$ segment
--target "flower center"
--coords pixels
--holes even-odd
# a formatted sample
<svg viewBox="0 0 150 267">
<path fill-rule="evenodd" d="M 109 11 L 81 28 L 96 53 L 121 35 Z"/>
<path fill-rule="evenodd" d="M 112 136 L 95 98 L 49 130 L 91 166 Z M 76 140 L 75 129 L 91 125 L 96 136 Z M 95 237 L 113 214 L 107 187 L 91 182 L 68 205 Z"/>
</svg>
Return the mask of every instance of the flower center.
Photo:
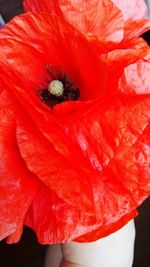
<svg viewBox="0 0 150 267">
<path fill-rule="evenodd" d="M 53 80 L 49 83 L 48 87 L 48 91 L 51 92 L 49 93 L 57 97 L 61 96 L 62 94 L 63 96 L 64 88 L 63 83 L 61 81 L 57 80 Z"/>
<path fill-rule="evenodd" d="M 47 80 L 47 84 L 40 92 L 40 97 L 43 103 L 44 103 L 50 107 L 52 108 L 57 104 L 61 103 L 65 101 L 74 101 L 78 100 L 80 96 L 80 92 L 79 88 L 76 87 L 74 83 L 69 77 L 67 73 L 63 73 L 59 67 L 49 66 L 47 66 L 47 71 L 50 77 Z"/>
</svg>

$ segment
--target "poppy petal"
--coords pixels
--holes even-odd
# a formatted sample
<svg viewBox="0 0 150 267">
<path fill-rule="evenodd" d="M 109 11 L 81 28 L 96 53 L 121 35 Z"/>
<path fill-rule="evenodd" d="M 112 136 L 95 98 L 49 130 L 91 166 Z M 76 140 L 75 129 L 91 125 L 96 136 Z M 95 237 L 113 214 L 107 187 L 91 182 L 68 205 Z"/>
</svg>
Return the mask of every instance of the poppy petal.
<svg viewBox="0 0 150 267">
<path fill-rule="evenodd" d="M 104 224 L 102 225 L 97 226 L 97 228 L 96 230 L 92 230 L 88 232 L 88 233 L 81 236 L 75 239 L 75 241 L 80 242 L 92 242 L 104 237 L 105 237 L 115 232 L 121 228 L 128 222 L 132 219 L 136 217 L 138 213 L 136 212 L 138 211 L 134 210 L 130 213 L 125 215 L 120 219 L 118 217 L 117 223 L 115 222 L 110 223 L 105 225 Z"/>
<path fill-rule="evenodd" d="M 36 174 L 41 181 L 51 188 L 55 192 L 63 199 L 67 202 L 79 207 L 81 210 L 85 210 L 87 212 L 93 213 L 93 201 L 90 200 L 93 199 L 92 192 L 88 179 L 88 174 L 84 171 L 85 165 L 85 161 L 82 167 L 78 166 L 75 162 L 75 155 L 81 158 L 81 162 L 83 162 L 82 156 L 78 151 L 74 149 L 70 152 L 74 154 L 71 156 L 71 160 L 74 159 L 74 162 L 69 160 L 69 155 L 68 148 L 70 149 L 70 145 L 65 150 L 65 144 L 62 148 L 62 153 L 56 150 L 55 146 L 57 145 L 50 143 L 42 134 L 30 119 L 31 118 L 26 118 L 20 113 L 16 120 L 17 126 L 17 140 L 20 151 L 22 157 L 25 161 L 29 170 Z M 83 198 L 80 197 L 80 191 L 78 192 L 77 188 L 81 189 L 83 196 Z"/>
<path fill-rule="evenodd" d="M 130 57 L 132 60 L 136 52 L 136 54 L 138 54 L 137 49 L 145 47 L 146 50 L 146 44 L 144 40 L 141 38 L 135 38 L 133 37 L 132 39 L 128 38 L 126 38 L 119 43 L 107 42 L 99 40 L 99 38 L 95 38 L 94 36 L 88 39 L 95 50 L 96 48 L 97 53 L 100 55 L 102 55 L 112 51 L 118 55 L 118 59 L 119 58 L 119 54 L 125 54 L 126 52 L 126 59 L 121 56 L 120 62 L 125 61 L 129 63 L 127 64 L 131 64 L 132 61 L 129 60 Z M 133 56 L 130 50 L 127 49 L 132 49 L 133 53 Z M 147 50 L 145 54 L 149 53 L 148 52 L 148 49 Z M 127 56 L 128 54 L 129 51 L 130 56 Z M 119 52 L 119 49 L 122 49 L 122 51 L 120 50 Z M 117 50 L 118 48 L 118 52 Z M 148 48 L 148 45 L 147 47 Z M 142 56 L 142 53 L 141 54 Z M 136 57 L 135 58 L 136 60 Z"/>
<path fill-rule="evenodd" d="M 112 0 L 118 7 L 121 11 L 125 20 L 131 19 L 133 20 L 137 20 L 145 17 L 147 13 L 147 7 L 144 1 L 142 0 L 135 0 L 129 1 L 131 0 Z"/>
<path fill-rule="evenodd" d="M 130 20 L 125 23 L 125 39 L 129 39 L 136 38 L 140 36 L 144 33 L 148 31 L 150 28 L 150 20 L 145 18 L 145 19 L 134 21 Z"/>
<path fill-rule="evenodd" d="M 0 163 L 1 161 L 0 175 L 1 179 L 0 180 L 0 238 L 2 239 L 11 234 L 15 232 L 18 226 L 23 219 L 31 203 L 35 193 L 39 185 L 39 182 L 32 173 L 30 173 L 20 155 L 17 144 L 16 139 L 16 127 L 15 116 L 9 102 L 9 97 L 5 91 L 2 91 L 0 95 L 0 114 L 1 118 L 0 131 Z M 21 236 L 18 232 L 18 238 Z"/>
<path fill-rule="evenodd" d="M 24 0 L 24 6 L 26 11 L 41 12 L 41 11 L 47 13 L 59 15 L 63 16 L 67 21 L 81 32 L 86 35 L 91 35 L 100 36 L 101 40 L 105 40 L 114 42 L 118 42 L 122 40 L 123 36 L 123 18 L 118 8 L 114 5 L 112 1 L 108 0 L 100 0 L 102 1 L 96 0 L 92 0 L 88 1 L 84 0 L 72 1 L 74 0 L 66 1 L 59 1 L 54 0 L 50 1 L 46 0 L 42 1 L 38 0 Z"/>
<path fill-rule="evenodd" d="M 117 45 L 114 50 L 108 52 L 100 56 L 103 61 L 107 64 L 107 70 L 109 78 L 109 80 L 107 86 L 110 90 L 107 89 L 107 94 L 110 94 L 112 90 L 118 91 L 118 79 L 120 84 L 120 77 L 122 77 L 124 72 L 128 69 L 131 69 L 133 64 L 138 61 L 143 60 L 143 58 L 148 56 L 149 52 L 149 46 L 145 44 L 145 41 L 141 38 L 138 39 L 126 40 Z M 100 53 L 99 48 L 99 46 L 95 41 L 93 45 L 94 45 L 98 53 Z M 122 85 L 123 91 L 124 89 L 127 95 L 129 92 L 126 87 L 124 82 Z M 142 75 L 139 79 L 142 84 Z M 141 87 L 141 92 L 143 89 L 143 94 L 145 89 Z M 131 74 L 129 70 L 130 76 L 131 78 Z M 145 76 L 147 76 L 148 77 L 149 76 L 145 74 Z M 115 76 L 114 78 L 114 74 L 115 72 Z M 129 78 L 128 81 L 126 82 L 129 82 Z"/>
<path fill-rule="evenodd" d="M 124 69 L 124 72 L 121 78 L 120 77 L 119 87 L 122 93 L 127 94 L 150 94 L 150 86 L 149 88 L 150 80 L 150 75 L 149 77 L 150 69 L 150 63 L 147 61 L 140 60 L 136 63 L 128 66 Z"/>
<path fill-rule="evenodd" d="M 26 11 L 40 12 L 40 11 L 52 14 L 55 14 L 63 17 L 71 24 L 88 37 L 95 36 L 104 41 L 117 43 L 121 41 L 124 36 L 129 39 L 140 36 L 150 28 L 149 20 L 143 19 L 147 13 L 147 6 L 143 0 L 137 0 L 129 1 L 124 0 L 120 1 L 121 0 L 106 1 L 102 0 L 92 1 L 88 2 L 84 0 L 74 1 L 70 0 L 66 2 L 67 1 L 54 1 L 42 0 L 44 1 L 36 0 L 24 0 L 24 6 Z M 125 19 L 125 25 L 123 24 Z M 80 8 L 82 5 L 82 9 Z"/>
<path fill-rule="evenodd" d="M 119 228 L 125 224 L 129 220 L 134 217 L 136 213 L 135 211 L 128 214 L 128 213 L 121 217 L 118 214 L 118 210 L 122 209 L 123 214 L 124 213 L 122 204 L 125 200 L 123 191 L 119 193 L 120 198 L 120 202 L 114 204 L 112 200 L 112 205 L 108 206 L 105 201 L 107 208 L 102 207 L 99 219 L 94 216 L 90 216 L 82 211 L 81 212 L 78 208 L 68 204 L 58 197 L 55 193 L 45 186 L 43 184 L 40 188 L 36 195 L 32 204 L 26 215 L 24 222 L 27 226 L 31 227 L 37 233 L 38 241 L 42 244 L 48 244 L 61 243 L 68 242 L 75 239 L 82 242 L 89 242 L 98 239 L 111 233 Z M 101 194 L 108 199 L 109 197 L 113 199 L 113 192 L 109 192 L 105 187 Z M 114 213 L 112 217 L 112 210 L 114 207 Z M 109 225 L 108 222 L 108 217 L 109 219 Z"/>
<path fill-rule="evenodd" d="M 70 241 L 81 235 L 86 233 L 91 230 L 95 228 L 95 223 L 96 221 L 94 217 L 88 215 L 82 211 L 82 212 L 75 207 L 67 203 L 63 200 L 58 197 L 54 192 L 47 187 L 42 184 L 35 197 L 31 207 L 28 211 L 25 218 L 24 223 L 36 231 L 37 236 L 40 243 L 45 244 L 62 243 L 70 240 Z"/>
<path fill-rule="evenodd" d="M 15 232 L 7 237 L 7 244 L 10 244 L 19 242 L 22 234 L 23 232 L 23 225 L 24 227 L 23 221 L 20 221 L 18 224 Z"/>
</svg>

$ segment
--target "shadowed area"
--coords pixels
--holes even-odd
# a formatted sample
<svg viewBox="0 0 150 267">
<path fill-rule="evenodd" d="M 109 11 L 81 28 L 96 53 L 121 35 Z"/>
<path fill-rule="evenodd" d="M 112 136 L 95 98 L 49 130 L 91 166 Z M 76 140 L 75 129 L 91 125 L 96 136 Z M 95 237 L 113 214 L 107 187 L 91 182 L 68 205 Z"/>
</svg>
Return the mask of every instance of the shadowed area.
<svg viewBox="0 0 150 267">
<path fill-rule="evenodd" d="M 23 0 L 0 0 L 0 13 L 3 17 L 5 21 L 6 22 L 7 22 L 13 18 L 14 16 L 19 14 L 23 12 L 22 1 Z"/>
</svg>

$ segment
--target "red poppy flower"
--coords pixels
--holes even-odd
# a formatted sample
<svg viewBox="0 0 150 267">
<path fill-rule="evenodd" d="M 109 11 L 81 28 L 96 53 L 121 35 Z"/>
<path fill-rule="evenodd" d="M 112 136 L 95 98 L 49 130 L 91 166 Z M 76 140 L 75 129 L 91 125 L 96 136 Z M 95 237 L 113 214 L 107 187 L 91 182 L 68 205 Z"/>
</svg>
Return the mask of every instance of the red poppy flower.
<svg viewBox="0 0 150 267">
<path fill-rule="evenodd" d="M 113 5 L 118 15 L 111 17 L 112 13 L 107 9 L 112 6 L 103 6 L 105 12 L 103 18 L 107 18 L 108 25 L 114 25 L 106 33 L 105 37 L 112 36 L 113 43 L 110 38 L 99 38 L 98 34 L 91 37 L 81 33 L 60 16 L 41 13 L 37 14 L 28 13 L 17 17 L 1 30 L 0 39 L 0 79 L 1 83 L 0 100 L 1 123 L 0 128 L 1 163 L 0 176 L 0 202 L 2 206 L 0 210 L 0 238 L 8 237 L 8 243 L 15 242 L 20 238 L 23 224 L 27 225 L 34 229 L 40 243 L 58 243 L 76 239 L 83 242 L 94 240 L 107 235 L 121 227 L 137 214 L 136 207 L 150 194 L 150 185 L 149 181 L 150 171 L 150 122 L 150 92 L 148 87 L 149 79 L 148 71 L 150 50 L 145 41 L 140 38 L 130 38 L 136 31 L 136 23 L 132 24 L 133 28 L 127 29 L 123 22 L 118 28 L 118 19 L 124 20 L 118 9 Z M 144 28 L 148 24 L 148 20 L 140 20 Z"/>
</svg>

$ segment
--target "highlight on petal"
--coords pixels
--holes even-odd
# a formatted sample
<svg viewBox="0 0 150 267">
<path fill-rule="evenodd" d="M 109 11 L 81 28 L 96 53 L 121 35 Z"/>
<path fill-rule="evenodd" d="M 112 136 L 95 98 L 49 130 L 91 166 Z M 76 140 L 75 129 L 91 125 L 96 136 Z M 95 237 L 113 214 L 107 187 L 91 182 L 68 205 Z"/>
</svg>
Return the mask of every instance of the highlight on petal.
<svg viewBox="0 0 150 267">
<path fill-rule="evenodd" d="M 119 87 L 122 93 L 127 94 L 150 94 L 150 74 L 149 76 L 150 70 L 150 62 L 141 60 L 137 61 L 139 62 L 130 65 L 125 68 L 122 76 L 120 79 L 119 83 Z"/>
<path fill-rule="evenodd" d="M 120 0 L 112 0 L 114 4 L 118 6 L 118 7 L 121 11 L 125 20 L 131 19 L 133 20 L 137 20 L 146 17 L 147 13 L 147 7 L 144 1 L 145 0 Z"/>
<path fill-rule="evenodd" d="M 123 36 L 123 18 L 121 13 L 117 7 L 111 0 L 89 0 L 91 1 L 81 0 L 76 1 L 72 0 L 66 1 L 60 0 L 62 1 L 54 0 L 50 1 L 46 0 L 41 1 L 39 0 L 24 0 L 24 6 L 26 11 L 40 12 L 40 11 L 52 14 L 63 16 L 65 20 L 66 20 L 77 29 L 81 32 L 86 35 L 92 35 L 99 36 L 100 39 L 114 42 L 118 42 L 122 40 Z"/>
</svg>

